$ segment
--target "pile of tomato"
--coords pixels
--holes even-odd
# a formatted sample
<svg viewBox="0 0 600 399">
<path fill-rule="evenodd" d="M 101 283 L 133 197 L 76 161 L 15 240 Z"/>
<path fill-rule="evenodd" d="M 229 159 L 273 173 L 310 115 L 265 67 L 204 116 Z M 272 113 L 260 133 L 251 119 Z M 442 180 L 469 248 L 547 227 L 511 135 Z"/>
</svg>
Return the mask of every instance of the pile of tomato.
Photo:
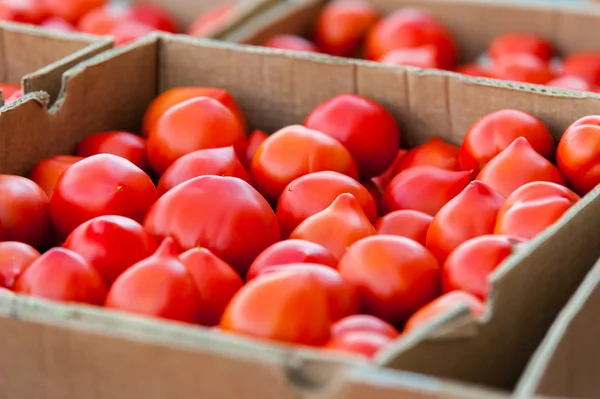
<svg viewBox="0 0 600 399">
<path fill-rule="evenodd" d="M 245 117 L 232 96 L 223 89 L 203 87 L 179 87 L 164 92 L 153 101 L 145 114 L 141 136 L 121 131 L 96 133 L 79 142 L 73 155 L 56 156 L 40 161 L 27 177 L 0 174 L 0 256 L 0 285 L 6 291 L 58 301 L 82 303 L 143 315 L 217 328 L 224 332 L 372 356 L 404 332 L 413 330 L 462 303 L 478 316 L 485 311 L 489 274 L 524 244 L 551 225 L 580 198 L 600 183 L 600 116 L 584 117 L 568 128 L 557 146 L 546 126 L 532 114 L 505 108 L 475 121 L 459 147 L 436 136 L 411 150 L 400 149 L 401 133 L 394 117 L 379 103 L 354 94 L 337 95 L 314 108 L 301 125 L 286 126 L 270 135 L 257 129 L 248 136 Z"/>
</svg>

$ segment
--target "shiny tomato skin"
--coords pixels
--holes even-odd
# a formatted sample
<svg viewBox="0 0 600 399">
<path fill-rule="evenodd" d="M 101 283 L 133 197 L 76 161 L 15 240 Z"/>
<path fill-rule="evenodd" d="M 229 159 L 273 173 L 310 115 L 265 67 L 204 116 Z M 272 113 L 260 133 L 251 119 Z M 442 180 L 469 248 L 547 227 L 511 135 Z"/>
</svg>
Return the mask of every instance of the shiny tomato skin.
<svg viewBox="0 0 600 399">
<path fill-rule="evenodd" d="M 152 4 L 134 4 L 129 10 L 129 18 L 152 27 L 157 30 L 172 33 L 178 33 L 179 30 L 172 16 L 167 11 L 156 5 Z"/>
<path fill-rule="evenodd" d="M 32 247 L 24 243 L 13 241 L 4 241 L 0 243 L 0 288 L 13 289 L 15 282 L 22 274 L 34 261 L 40 257 L 40 253 Z"/>
<path fill-rule="evenodd" d="M 106 296 L 106 287 L 99 273 L 84 259 L 79 255 L 67 249 L 61 248 L 53 248 L 34 260 L 25 270 L 15 283 L 14 291 L 21 294 L 53 300 L 67 302 L 76 302 L 94 305 L 102 305 Z"/>
<path fill-rule="evenodd" d="M 553 79 L 554 75 L 551 70 L 548 64 L 537 57 L 533 55 L 524 53 L 511 54 L 503 55 L 493 63 L 490 72 L 491 76 L 498 79 L 521 82 L 535 84 L 545 84 Z"/>
<path fill-rule="evenodd" d="M 586 52 L 576 52 L 568 54 L 562 61 L 562 75 L 579 77 L 594 85 L 600 85 L 600 52 L 584 51 Z"/>
<path fill-rule="evenodd" d="M 230 300 L 243 285 L 243 281 L 234 269 L 206 248 L 193 248 L 180 255 L 180 259 L 194 279 L 201 298 L 201 311 L 199 317 L 199 323 L 206 326 L 213 326 L 218 325 L 221 317 Z"/>
<path fill-rule="evenodd" d="M 128 18 L 128 12 L 126 8 L 111 4 L 96 8 L 88 12 L 80 18 L 76 25 L 78 31 L 91 34 L 102 35 L 107 35 L 120 23 Z"/>
<path fill-rule="evenodd" d="M 373 358 L 381 349 L 393 342 L 393 340 L 387 336 L 368 331 L 355 331 L 340 336 L 334 337 L 323 346 L 324 349 L 339 352 L 343 352 L 361 355 L 369 359 Z"/>
<path fill-rule="evenodd" d="M 449 143 L 438 137 L 433 137 L 427 142 L 412 149 L 407 152 L 398 165 L 396 174 L 407 169 L 418 166 L 432 166 L 451 171 L 461 170 L 458 159 L 459 147 Z"/>
<path fill-rule="evenodd" d="M 581 119 L 568 128 L 560 139 L 557 151 L 557 163 L 559 169 L 565 177 L 571 187 L 580 195 L 585 195 L 596 187 L 600 182 L 600 118 L 593 119 L 589 118 L 585 121 Z"/>
<path fill-rule="evenodd" d="M 378 59 L 377 61 L 382 63 L 394 65 L 411 66 L 420 68 L 441 69 L 441 65 L 438 52 L 437 47 L 432 45 L 423 46 L 414 48 L 403 48 L 391 50 Z"/>
<path fill-rule="evenodd" d="M 234 4 L 224 4 L 206 11 L 197 17 L 188 29 L 188 34 L 192 36 L 201 37 L 205 37 L 210 36 L 223 26 L 227 24 L 231 14 L 235 6 Z"/>
<path fill-rule="evenodd" d="M 44 20 L 40 25 L 41 27 L 58 31 L 71 33 L 76 31 L 75 27 L 70 23 L 63 19 L 58 17 L 51 17 Z"/>
<path fill-rule="evenodd" d="M 296 51 L 305 52 L 319 52 L 319 50 L 315 44 L 308 40 L 300 36 L 291 34 L 284 34 L 278 35 L 272 37 L 264 43 L 264 47 L 276 49 Z"/>
<path fill-rule="evenodd" d="M 12 95 L 21 90 L 21 85 L 19 84 L 5 83 L 0 83 L 0 89 L 2 92 L 3 98 L 6 100 L 12 97 Z"/>
<path fill-rule="evenodd" d="M 419 243 L 424 246 L 426 245 L 426 238 L 428 229 L 434 217 L 421 211 L 409 210 L 399 210 L 390 213 L 384 216 L 376 223 L 375 227 L 379 235 L 394 235 L 409 238 Z"/>
<path fill-rule="evenodd" d="M 144 171 L 149 172 L 149 166 L 146 151 L 146 140 L 143 138 L 132 133 L 121 131 L 113 131 L 94 134 L 84 139 L 76 146 L 75 156 L 86 157 L 103 153 L 116 155 L 125 158 Z"/>
<path fill-rule="evenodd" d="M 545 84 L 556 88 L 579 91 L 594 91 L 595 87 L 588 82 L 582 78 L 574 76 L 563 76 L 553 79 Z"/>
<path fill-rule="evenodd" d="M 37 25 L 42 23 L 47 18 L 49 10 L 46 8 L 43 0 L 4 0 L 3 2 L 10 11 L 12 21 L 17 22 Z"/>
<path fill-rule="evenodd" d="M 157 243 L 153 236 L 146 232 L 138 222 L 122 216 L 110 215 L 106 216 L 100 216 L 87 221 L 77 227 L 67 238 L 63 246 L 79 254 L 95 268 L 102 276 L 107 286 L 110 287 L 117 277 L 134 264 L 152 255 L 157 250 Z"/>
<path fill-rule="evenodd" d="M 395 158 L 393 162 L 383 173 L 378 176 L 374 177 L 370 179 L 380 190 L 383 195 L 383 191 L 399 171 L 400 166 L 404 157 L 408 152 L 408 150 L 400 149 L 397 153 Z M 366 188 L 369 189 L 369 187 Z"/>
<path fill-rule="evenodd" d="M 514 32 L 510 32 L 501 35 L 494 39 L 490 45 L 489 50 L 489 54 L 492 60 L 497 60 L 506 55 L 513 54 L 529 54 L 534 56 L 545 62 L 549 62 L 554 54 L 554 50 L 552 44 L 547 40 L 542 37 L 532 33 Z"/>
<path fill-rule="evenodd" d="M 361 314 L 354 315 L 348 316 L 336 322 L 331 329 L 332 338 L 338 338 L 345 335 L 356 332 L 367 332 L 385 336 L 391 339 L 395 339 L 399 337 L 400 333 L 393 325 L 381 319 L 371 315 Z"/>
<path fill-rule="evenodd" d="M 339 141 L 347 148 L 357 164 L 360 176 L 364 178 L 371 178 L 384 172 L 393 162 L 398 152 L 400 143 L 400 132 L 394 117 L 382 105 L 368 98 L 354 94 L 346 93 L 334 97 L 318 105 L 307 117 L 304 122 L 304 126 L 324 133 Z"/>
<path fill-rule="evenodd" d="M 251 164 L 253 158 L 256 152 L 260 146 L 268 137 L 267 133 L 261 130 L 256 129 L 249 136 L 247 142 L 246 150 L 246 154 L 245 161 L 243 158 L 242 160 L 245 167 L 249 168 Z"/>
<path fill-rule="evenodd" d="M 83 159 L 83 157 L 66 155 L 59 155 L 39 161 L 32 170 L 29 177 L 32 181 L 39 185 L 46 194 L 50 196 L 58 180 L 64 171 L 73 164 Z"/>
<path fill-rule="evenodd" d="M 106 0 L 43 0 L 45 8 L 50 11 L 53 16 L 59 17 L 71 23 L 75 23 L 88 12 L 96 8 L 101 7 L 106 4 Z"/>
<path fill-rule="evenodd" d="M 115 25 L 112 30 L 108 32 L 108 35 L 113 37 L 115 46 L 122 46 L 146 36 L 155 31 L 154 28 L 148 25 L 132 20 L 124 20 Z"/>
<path fill-rule="evenodd" d="M 206 248 L 235 269 L 241 275 L 245 275 L 252 261 L 266 248 L 280 240 L 279 228 L 275 214 L 269 204 L 252 186 L 240 179 L 232 177 L 208 176 L 201 176 L 182 183 L 160 197 L 147 214 L 144 224 L 146 230 L 161 240 L 168 236 L 173 237 L 184 251 L 198 246 Z"/>
</svg>

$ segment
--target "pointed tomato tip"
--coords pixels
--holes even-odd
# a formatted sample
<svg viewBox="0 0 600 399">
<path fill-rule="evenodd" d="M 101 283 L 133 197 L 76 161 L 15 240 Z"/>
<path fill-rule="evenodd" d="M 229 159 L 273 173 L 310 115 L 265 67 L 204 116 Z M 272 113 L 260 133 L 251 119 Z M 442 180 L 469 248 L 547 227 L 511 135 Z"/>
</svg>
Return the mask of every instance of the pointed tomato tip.
<svg viewBox="0 0 600 399">
<path fill-rule="evenodd" d="M 162 242 L 155 253 L 155 256 L 169 256 L 178 257 L 180 250 L 179 246 L 175 239 L 171 237 L 166 237 Z"/>
</svg>

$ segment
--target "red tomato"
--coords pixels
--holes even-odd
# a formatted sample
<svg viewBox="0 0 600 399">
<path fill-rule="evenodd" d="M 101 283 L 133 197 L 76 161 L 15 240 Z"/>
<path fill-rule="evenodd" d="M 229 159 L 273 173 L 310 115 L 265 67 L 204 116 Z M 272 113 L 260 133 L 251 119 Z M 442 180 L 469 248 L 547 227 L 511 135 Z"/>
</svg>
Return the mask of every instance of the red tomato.
<svg viewBox="0 0 600 399">
<path fill-rule="evenodd" d="M 293 239 L 302 239 L 320 244 L 326 248 L 339 260 L 350 245 L 363 238 L 376 234 L 376 231 L 364 213 L 359 203 L 352 194 L 345 193 L 338 196 L 331 205 L 324 210 L 311 216 L 305 220 L 294 230 L 290 236 Z"/>
<path fill-rule="evenodd" d="M 445 261 L 448 255 L 460 244 L 472 238 L 493 233 L 497 215 L 500 208 L 505 199 L 501 194 L 495 191 L 484 183 L 476 180 L 472 182 L 458 195 L 447 203 L 435 216 L 428 230 L 426 242 L 428 248 L 441 264 Z"/>
<path fill-rule="evenodd" d="M 441 69 L 440 59 L 437 47 L 432 45 L 426 45 L 421 47 L 411 48 L 403 48 L 391 50 L 378 59 L 377 61 L 387 64 L 396 65 L 412 66 L 415 67 L 424 68 Z"/>
<path fill-rule="evenodd" d="M 260 146 L 268 137 L 267 133 L 261 130 L 254 130 L 248 138 L 247 142 L 246 155 L 245 160 L 242 160 L 245 166 L 249 167 L 256 152 Z"/>
<path fill-rule="evenodd" d="M 105 4 L 106 0 L 42 0 L 46 9 L 50 11 L 53 16 L 59 17 L 71 23 L 75 23 L 88 12 L 96 8 L 101 7 Z"/>
<path fill-rule="evenodd" d="M 554 156 L 556 148 L 553 137 L 542 121 L 530 114 L 518 110 L 504 109 L 486 115 L 472 125 L 466 135 L 460 148 L 459 157 L 459 162 L 462 169 L 470 171 L 475 175 L 493 158 L 511 144 L 516 138 L 525 137 L 530 144 L 536 151 L 547 159 L 552 160 Z"/>
<path fill-rule="evenodd" d="M 484 77 L 489 78 L 491 76 L 488 70 L 482 66 L 475 63 L 468 63 L 457 67 L 454 70 L 454 72 L 470 76 L 477 77 Z"/>
<path fill-rule="evenodd" d="M 4 240 L 9 241 L 17 241 L 25 243 L 37 248 L 42 248 L 49 244 L 52 236 L 52 228 L 49 217 L 48 208 L 48 197 L 38 185 L 26 178 L 12 175 L 0 175 L 0 221 L 0 226 L 2 227 Z"/>
<path fill-rule="evenodd" d="M 238 333 L 255 337 L 307 345 L 322 345 L 329 339 L 332 320 L 328 306 L 327 288 L 320 284 L 317 276 L 310 272 L 298 270 L 286 270 L 272 273 L 253 280 L 246 284 L 233 298 L 226 309 L 220 323 L 220 327 L 223 331 Z"/>
<path fill-rule="evenodd" d="M 141 38 L 146 36 L 155 31 L 153 27 L 136 21 L 130 20 L 125 20 L 120 22 L 109 31 L 107 34 L 114 37 L 115 46 L 119 46 L 124 45 Z"/>
<path fill-rule="evenodd" d="M 494 39 L 490 45 L 489 50 L 490 57 L 495 61 L 506 55 L 519 54 L 529 54 L 534 56 L 545 62 L 549 62 L 553 56 L 554 50 L 552 44 L 544 38 L 532 33 L 511 32 L 503 34 Z"/>
<path fill-rule="evenodd" d="M 190 26 L 187 34 L 198 37 L 205 37 L 213 35 L 219 28 L 226 26 L 234 8 L 234 4 L 224 4 L 211 9 L 201 14 Z"/>
<path fill-rule="evenodd" d="M 410 150 L 406 154 L 399 163 L 396 174 L 404 170 L 417 166 L 431 166 L 452 171 L 460 170 L 459 160 L 458 162 L 459 147 L 449 143 L 438 137 L 432 137 L 429 141 Z"/>
<path fill-rule="evenodd" d="M 419 243 L 424 246 L 426 245 L 426 238 L 428 229 L 434 217 L 420 211 L 410 210 L 399 210 L 390 213 L 379 219 L 375 227 L 379 235 L 394 235 L 409 238 Z"/>
<path fill-rule="evenodd" d="M 506 259 L 518 250 L 520 244 L 525 242 L 523 238 L 505 235 L 484 235 L 466 241 L 458 246 L 447 258 L 442 269 L 442 283 L 443 291 L 447 293 L 456 290 L 465 291 L 484 301 L 487 300 L 489 292 L 489 283 L 488 276 Z"/>
<path fill-rule="evenodd" d="M 562 76 L 554 79 L 547 83 L 546 85 L 553 87 L 564 89 L 579 91 L 594 91 L 595 88 L 588 82 L 580 77 L 572 76 Z"/>
<path fill-rule="evenodd" d="M 13 290 L 18 293 L 53 300 L 67 302 L 77 302 L 95 305 L 102 305 L 106 296 L 106 287 L 99 273 L 86 261 L 79 255 L 69 250 L 62 248 L 53 248 L 34 260 L 23 272 L 16 282 Z"/>
<path fill-rule="evenodd" d="M 139 262 L 132 266 L 119 276 L 110 289 L 106 301 L 105 307 L 144 315 L 191 323 L 197 323 L 202 310 L 201 297 L 192 275 L 178 258 L 178 249 L 174 240 L 166 238 L 153 255 Z"/>
<path fill-rule="evenodd" d="M 361 183 L 368 191 L 371 195 L 376 205 L 377 210 L 379 214 L 383 214 L 383 207 L 382 203 L 383 199 L 383 189 L 376 183 L 372 179 L 370 180 L 362 181 Z"/>
<path fill-rule="evenodd" d="M 86 13 L 77 23 L 77 29 L 82 32 L 100 35 L 107 35 L 120 23 L 126 20 L 128 16 L 128 11 L 125 7 L 116 6 L 113 4 L 109 4 L 104 6 L 96 8 Z"/>
<path fill-rule="evenodd" d="M 565 177 L 573 189 L 581 195 L 584 195 L 595 188 L 600 182 L 600 116 L 583 118 L 576 122 L 567 129 L 561 138 L 558 146 L 557 155 L 557 162 L 559 169 Z"/>
<path fill-rule="evenodd" d="M 363 0 L 333 0 L 325 5 L 321 10 L 315 23 L 313 34 L 315 42 L 320 50 L 328 54 L 332 55 L 349 57 L 355 53 L 368 30 L 378 19 L 377 11 L 371 4 Z"/>
<path fill-rule="evenodd" d="M 390 344 L 393 340 L 387 336 L 368 331 L 358 331 L 356 332 L 351 332 L 337 337 L 333 337 L 330 341 L 325 344 L 323 348 L 327 350 L 337 351 L 358 354 L 370 359 L 374 357 L 382 348 Z"/>
<path fill-rule="evenodd" d="M 270 48 L 288 50 L 306 52 L 319 52 L 319 51 L 315 44 L 304 38 L 296 35 L 288 34 L 283 34 L 274 36 L 265 42 L 263 46 Z"/>
<path fill-rule="evenodd" d="M 122 216 L 109 215 L 94 218 L 78 226 L 68 237 L 63 246 L 79 254 L 95 268 L 103 277 L 109 288 L 117 277 L 134 264 L 152 255 L 157 249 L 156 239 L 146 232 L 140 224 L 133 220 Z"/>
<path fill-rule="evenodd" d="M 45 20 L 39 25 L 45 28 L 63 32 L 75 32 L 75 28 L 72 24 L 65 20 L 61 18 L 56 17 L 52 17 Z"/>
<path fill-rule="evenodd" d="M 83 159 L 84 157 L 64 155 L 56 156 L 42 160 L 33 168 L 29 177 L 32 181 L 39 185 L 46 194 L 50 196 L 58 180 L 64 171 L 73 164 Z"/>
<path fill-rule="evenodd" d="M 534 237 L 554 223 L 575 203 L 579 200 L 579 196 L 564 186 L 552 183 L 539 181 L 524 185 L 516 190 L 506 199 L 499 212 L 494 233 L 499 234 L 509 234 L 529 239 Z"/>
<path fill-rule="evenodd" d="M 268 137 L 258 149 L 252 161 L 251 168 L 251 174 L 259 191 L 269 200 L 275 202 L 290 183 L 297 178 L 311 173 L 330 170 L 342 173 L 356 179 L 358 178 L 356 165 L 352 157 L 346 148 L 336 140 L 323 133 L 297 125 L 293 125 L 284 128 Z"/>
<path fill-rule="evenodd" d="M 548 64 L 537 57 L 533 55 L 524 53 L 505 54 L 494 62 L 491 69 L 491 73 L 492 77 L 499 79 L 535 84 L 545 84 L 553 79 L 553 74 Z"/>
<path fill-rule="evenodd" d="M 386 188 L 383 199 L 383 205 L 385 213 L 405 209 L 417 210 L 433 216 L 449 201 L 461 192 L 471 182 L 471 174 L 466 171 L 451 171 L 429 166 L 419 166 L 405 170 L 397 175 Z"/>
<path fill-rule="evenodd" d="M 252 184 L 251 178 L 240 162 L 233 147 L 214 148 L 204 149 L 192 152 L 183 156 L 175 161 L 164 173 L 161 177 L 158 186 L 158 193 L 161 195 L 178 185 L 193 178 L 206 175 L 228 176 L 240 178 L 250 184 Z"/>
<path fill-rule="evenodd" d="M 509 195 L 524 184 L 536 181 L 547 181 L 565 185 L 565 181 L 557 168 L 533 149 L 525 137 L 520 137 L 485 165 L 476 178 L 486 184 L 496 191 L 505 196 Z"/>
<path fill-rule="evenodd" d="M 332 171 L 322 171 L 301 176 L 290 183 L 280 196 L 277 206 L 277 216 L 283 237 L 288 237 L 298 225 L 309 217 L 326 209 L 340 194 L 350 193 L 358 200 L 365 214 L 373 224 L 377 219 L 377 206 L 368 190 L 357 181 L 348 176 Z"/>
<path fill-rule="evenodd" d="M 357 291 L 363 312 L 374 315 L 393 324 L 400 324 L 407 320 L 415 311 L 437 297 L 440 292 L 440 268 L 434 256 L 423 246 L 412 240 L 402 237 L 381 235 L 366 238 L 357 242 L 351 246 L 340 261 L 338 268 L 340 273 Z"/>
<path fill-rule="evenodd" d="M 381 319 L 371 315 L 359 314 L 346 317 L 338 321 L 331 328 L 332 338 L 339 338 L 345 335 L 357 332 L 371 333 L 384 336 L 393 339 L 398 338 L 400 334 L 394 326 Z"/>
<path fill-rule="evenodd" d="M 584 52 L 578 52 L 567 55 L 562 62 L 562 75 L 571 76 L 575 76 L 583 79 L 593 85 L 600 85 L 600 52 L 595 52 L 588 51 Z"/>
<path fill-rule="evenodd" d="M 152 27 L 157 30 L 173 33 L 178 33 L 178 28 L 172 16 L 168 12 L 157 5 L 151 4 L 134 4 L 129 10 L 129 18 Z"/>
<path fill-rule="evenodd" d="M 50 217 L 59 236 L 64 239 L 79 225 L 97 216 L 110 215 L 119 215 L 128 217 L 136 221 L 141 222 L 151 205 L 156 201 L 157 195 L 156 188 L 148 175 L 128 160 L 111 154 L 99 154 L 84 159 L 74 164 L 63 172 L 57 183 L 50 199 Z"/>
<path fill-rule="evenodd" d="M 124 158 L 128 160 L 144 171 L 149 172 L 149 167 L 146 152 L 146 140 L 141 137 L 134 134 L 122 131 L 113 131 L 111 132 L 97 133 L 82 140 L 77 146 L 75 155 L 82 157 L 87 157 L 103 153 L 116 155 Z"/>
<path fill-rule="evenodd" d="M 201 310 L 199 318 L 199 323 L 206 326 L 213 326 L 218 324 L 225 309 L 233 296 L 243 285 L 242 279 L 233 268 L 213 254 L 212 252 L 205 248 L 193 248 L 180 255 L 180 259 L 193 277 L 201 297 Z"/>
<path fill-rule="evenodd" d="M 6 100 L 10 98 L 16 93 L 20 91 L 21 91 L 21 85 L 19 84 L 4 83 L 0 83 L 0 89 L 2 92 L 3 98 Z M 9 101 L 4 101 L 7 102 Z"/>
<path fill-rule="evenodd" d="M 366 178 L 377 176 L 385 171 L 393 162 L 399 150 L 400 133 L 394 117 L 382 106 L 376 102 L 364 97 L 353 94 L 341 94 L 326 101 L 318 106 L 309 114 L 304 123 L 305 127 L 323 132 L 342 143 L 350 152 L 356 162 L 361 177 Z"/>
<path fill-rule="evenodd" d="M 396 174 L 398 173 L 398 169 L 401 164 L 404 157 L 408 152 L 408 150 L 400 149 L 397 153 L 395 158 L 393 162 L 383 173 L 378 176 L 371 179 L 373 183 L 383 191 L 391 181 Z"/>
<path fill-rule="evenodd" d="M 40 257 L 40 253 L 32 247 L 24 243 L 13 241 L 0 242 L 0 287 L 2 288 L 13 289 L 15 282 L 30 265 L 33 262 Z"/>
<path fill-rule="evenodd" d="M 0 20 L 5 21 L 11 21 L 15 18 L 14 17 L 13 13 L 5 3 L 0 3 Z"/>
<path fill-rule="evenodd" d="M 233 177 L 201 176 L 183 183 L 161 196 L 148 213 L 144 225 L 145 229 L 160 239 L 169 236 L 173 237 L 184 251 L 198 246 L 207 248 L 244 276 L 252 262 L 265 248 L 280 240 L 279 228 L 275 214 L 265 199 L 251 186 L 242 180 Z"/>
<path fill-rule="evenodd" d="M 10 11 L 12 21 L 37 25 L 42 23 L 48 15 L 48 10 L 45 6 L 43 0 L 3 0 L 3 2 Z"/>
</svg>

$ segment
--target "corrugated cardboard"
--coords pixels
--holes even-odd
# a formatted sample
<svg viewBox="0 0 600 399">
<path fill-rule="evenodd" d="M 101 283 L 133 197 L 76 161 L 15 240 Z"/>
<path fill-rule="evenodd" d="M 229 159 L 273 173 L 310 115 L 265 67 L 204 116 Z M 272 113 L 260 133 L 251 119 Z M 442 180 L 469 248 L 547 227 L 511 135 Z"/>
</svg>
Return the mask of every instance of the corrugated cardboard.
<svg viewBox="0 0 600 399">
<path fill-rule="evenodd" d="M 600 96 L 527 86 L 527 90 L 518 90 L 512 85 L 445 73 L 263 49 L 176 36 L 154 36 L 127 47 L 108 52 L 67 72 L 62 97 L 49 111 L 38 104 L 33 95 L 23 102 L 31 117 L 27 122 L 11 111 L 0 114 L 0 172 L 26 174 L 40 158 L 72 151 L 79 139 L 99 131 L 118 129 L 137 131 L 146 107 L 157 93 L 176 86 L 189 85 L 217 86 L 230 91 L 246 114 L 250 127 L 272 131 L 303 120 L 312 107 L 337 94 L 348 92 L 359 93 L 379 101 L 396 116 L 401 126 L 403 146 L 416 145 L 437 134 L 458 144 L 472 122 L 490 112 L 511 106 L 538 115 L 558 138 L 570 123 L 582 116 L 600 112 Z M 378 380 L 361 389 L 355 378 L 373 375 L 360 360 L 213 333 L 198 328 L 87 308 L 18 297 L 0 299 L 0 385 L 10 398 L 176 398 L 209 397 L 289 398 L 452 397 L 473 391 L 430 377 L 402 377 L 388 394 Z M 600 254 L 597 232 L 600 226 L 600 187 L 581 200 L 558 223 L 530 243 L 524 251 L 509 260 L 495 273 L 489 311 L 481 322 L 471 321 L 461 308 L 430 327 L 408 336 L 377 360 L 384 366 L 510 390 L 553 320 Z M 383 389 L 373 395 L 366 389 Z"/>
</svg>

